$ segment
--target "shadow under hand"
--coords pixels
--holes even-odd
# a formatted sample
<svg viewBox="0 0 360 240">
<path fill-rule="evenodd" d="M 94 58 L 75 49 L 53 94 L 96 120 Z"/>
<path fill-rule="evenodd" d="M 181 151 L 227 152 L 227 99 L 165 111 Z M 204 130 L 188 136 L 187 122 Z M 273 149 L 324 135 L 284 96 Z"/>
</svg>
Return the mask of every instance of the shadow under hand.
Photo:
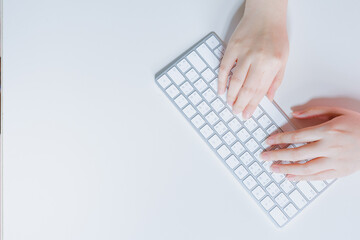
<svg viewBox="0 0 360 240">
<path fill-rule="evenodd" d="M 237 10 L 232 18 L 230 22 L 230 24 L 226 32 L 226 35 L 224 40 L 227 44 L 229 41 L 229 40 L 231 37 L 238 24 L 243 16 L 245 8 L 245 0 Z"/>
<path fill-rule="evenodd" d="M 340 97 L 330 97 L 314 98 L 303 104 L 292 107 L 292 111 L 301 111 L 311 107 L 320 106 L 338 107 L 352 110 L 358 112 L 360 112 L 360 100 L 352 98 L 339 96 Z M 329 120 L 326 118 L 317 117 L 306 119 L 299 119 L 291 117 L 291 121 L 295 126 L 297 128 L 302 128 L 317 125 L 327 121 Z"/>
</svg>

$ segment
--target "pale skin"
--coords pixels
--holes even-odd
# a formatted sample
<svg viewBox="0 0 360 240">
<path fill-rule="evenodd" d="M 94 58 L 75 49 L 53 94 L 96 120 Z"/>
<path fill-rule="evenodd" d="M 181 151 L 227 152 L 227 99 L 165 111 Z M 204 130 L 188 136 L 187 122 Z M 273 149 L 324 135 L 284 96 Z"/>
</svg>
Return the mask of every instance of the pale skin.
<svg viewBox="0 0 360 240">
<path fill-rule="evenodd" d="M 242 113 L 243 118 L 248 119 L 252 114 L 261 100 L 266 95 L 272 101 L 283 78 L 288 55 L 288 40 L 286 28 L 286 16 L 287 0 L 247 0 L 243 17 L 230 39 L 220 66 L 219 75 L 218 94 L 224 94 L 228 83 L 227 101 L 232 107 L 234 114 Z M 274 163 L 271 167 L 273 172 L 286 174 L 287 179 L 295 181 L 306 180 L 322 180 L 342 177 L 360 170 L 360 113 L 346 109 L 330 107 L 313 107 L 302 111 L 293 112 L 293 117 L 300 119 L 319 118 L 326 121 L 322 124 L 294 131 L 276 134 L 267 139 L 268 145 L 304 143 L 305 145 L 295 148 L 289 148 L 263 152 L 261 156 L 264 161 L 290 161 L 291 164 Z M 298 161 L 312 159 L 304 164 L 296 163 Z"/>
<path fill-rule="evenodd" d="M 287 0 L 247 0 L 246 2 L 244 15 L 233 34 L 229 42 L 220 65 L 218 80 L 218 94 L 221 95 L 225 93 L 228 78 L 230 74 L 230 71 L 233 67 L 233 73 L 230 78 L 227 99 L 228 104 L 232 106 L 234 114 L 242 113 L 244 119 L 246 119 L 250 117 L 263 97 L 267 94 L 268 98 L 272 100 L 283 78 L 288 55 L 288 40 L 286 26 L 286 16 Z"/>
<path fill-rule="evenodd" d="M 314 126 L 294 131 L 276 134 L 268 138 L 267 142 L 272 145 L 298 143 L 308 143 L 295 149 L 282 149 L 273 151 L 263 152 L 261 156 L 264 161 L 272 161 L 277 160 L 292 161 L 292 164 L 273 164 L 271 168 L 273 172 L 287 174 L 287 178 L 294 181 L 307 180 L 318 180 L 338 178 L 354 173 L 360 169 L 360 113 L 346 109 L 331 107 L 314 107 L 304 111 L 298 112 L 293 112 L 293 116 L 298 119 L 315 118 L 328 119 L 324 123 Z M 313 159 L 304 164 L 299 164 L 295 162 L 307 159 Z"/>
</svg>

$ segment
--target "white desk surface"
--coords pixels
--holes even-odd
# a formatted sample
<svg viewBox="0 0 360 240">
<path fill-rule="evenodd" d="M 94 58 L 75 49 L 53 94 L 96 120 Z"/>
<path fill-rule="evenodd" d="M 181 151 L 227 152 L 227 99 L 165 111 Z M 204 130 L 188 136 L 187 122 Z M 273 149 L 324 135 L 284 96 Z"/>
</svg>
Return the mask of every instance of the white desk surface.
<svg viewBox="0 0 360 240">
<path fill-rule="evenodd" d="M 214 30 L 226 41 L 240 16 L 238 10 L 243 2 L 236 0 L 129 1 L 105 0 L 101 1 L 77 0 L 50 1 L 46 0 L 4 0 L 3 94 L 4 98 L 3 164 L 4 240 L 30 240 L 163 239 L 353 239 L 360 234 L 359 222 L 360 208 L 359 173 L 340 180 L 281 231 L 274 226 L 170 103 L 154 83 L 154 74 L 207 33 Z M 315 98 L 311 103 L 349 104 L 359 109 L 360 67 L 359 1 L 311 0 L 289 0 L 289 22 L 288 20 L 291 50 L 285 79 L 275 99 L 288 113 L 292 106 L 303 104 Z"/>
</svg>

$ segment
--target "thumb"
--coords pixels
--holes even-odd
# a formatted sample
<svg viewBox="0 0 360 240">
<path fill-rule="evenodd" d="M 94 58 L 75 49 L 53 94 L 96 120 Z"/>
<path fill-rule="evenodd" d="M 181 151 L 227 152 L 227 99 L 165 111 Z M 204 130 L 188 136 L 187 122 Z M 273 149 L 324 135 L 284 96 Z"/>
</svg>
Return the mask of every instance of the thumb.
<svg viewBox="0 0 360 240">
<path fill-rule="evenodd" d="M 311 107 L 304 110 L 299 111 L 295 111 L 291 114 L 296 118 L 312 118 L 324 115 L 326 115 L 330 117 L 335 117 L 344 114 L 345 110 L 340 108 L 334 107 L 321 106 L 317 106 L 315 107 Z"/>
</svg>

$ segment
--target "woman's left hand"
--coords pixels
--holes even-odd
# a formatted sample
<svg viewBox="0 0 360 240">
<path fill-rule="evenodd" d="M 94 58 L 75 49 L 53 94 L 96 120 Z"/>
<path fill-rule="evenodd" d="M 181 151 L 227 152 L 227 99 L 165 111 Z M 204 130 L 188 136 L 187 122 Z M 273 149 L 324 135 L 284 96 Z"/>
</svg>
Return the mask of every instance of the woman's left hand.
<svg viewBox="0 0 360 240">
<path fill-rule="evenodd" d="M 326 117 L 327 121 L 319 125 L 314 126 L 294 131 L 281 133 L 271 136 L 267 140 L 268 145 L 286 144 L 309 143 L 296 148 L 290 148 L 263 152 L 261 156 L 264 161 L 292 161 L 292 164 L 284 164 L 274 163 L 271 168 L 273 172 L 287 174 L 287 178 L 294 181 L 305 180 L 320 180 L 331 179 L 345 176 L 353 173 L 360 169 L 360 113 L 345 109 L 330 107 L 314 107 L 307 110 L 293 113 L 294 117 L 300 119 L 319 117 L 321 118 Z M 298 161 L 310 159 L 312 160 L 302 164 L 296 162 Z"/>
</svg>

